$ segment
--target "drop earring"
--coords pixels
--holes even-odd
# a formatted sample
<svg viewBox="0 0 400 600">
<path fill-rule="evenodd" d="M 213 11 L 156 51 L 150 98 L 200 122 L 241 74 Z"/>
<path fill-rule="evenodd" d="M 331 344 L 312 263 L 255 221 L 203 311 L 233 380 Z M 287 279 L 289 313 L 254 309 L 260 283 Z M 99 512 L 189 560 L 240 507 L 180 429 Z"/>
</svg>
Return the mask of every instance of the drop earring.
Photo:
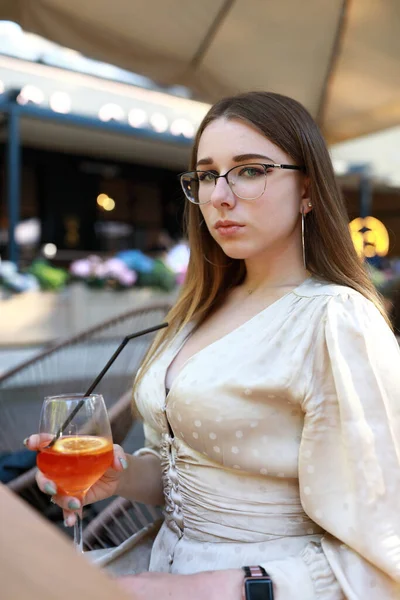
<svg viewBox="0 0 400 600">
<path fill-rule="evenodd" d="M 302 217 L 301 224 L 302 247 L 303 261 L 304 269 L 307 269 L 306 260 L 305 239 L 305 211 L 303 206 L 301 212 Z M 308 204 L 308 208 L 312 209 L 313 206 L 311 201 L 309 201 Z"/>
<path fill-rule="evenodd" d="M 301 225 L 301 229 L 302 245 L 303 261 L 304 269 L 306 270 L 307 268 L 306 263 L 305 242 L 305 216 L 304 207 L 302 207 L 301 216 L 302 214 Z"/>
</svg>

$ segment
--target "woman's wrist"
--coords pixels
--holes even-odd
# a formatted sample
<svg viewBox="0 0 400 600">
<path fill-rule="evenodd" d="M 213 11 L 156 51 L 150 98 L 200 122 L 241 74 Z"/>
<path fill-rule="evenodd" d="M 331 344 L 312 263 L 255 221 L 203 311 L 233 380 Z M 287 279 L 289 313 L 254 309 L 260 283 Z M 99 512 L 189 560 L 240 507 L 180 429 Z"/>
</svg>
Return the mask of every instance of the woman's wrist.
<svg viewBox="0 0 400 600">
<path fill-rule="evenodd" d="M 198 573 L 193 575 L 193 584 L 203 591 L 204 597 L 208 600 L 224 600 L 224 598 L 229 598 L 229 600 L 242 600 L 242 596 L 244 575 L 242 569 L 228 569 L 230 570 L 209 571 Z"/>
<path fill-rule="evenodd" d="M 116 491 L 116 494 L 132 501 L 136 501 L 154 505 L 158 505 L 163 503 L 163 494 L 160 459 L 156 456 L 152 454 L 148 454 L 137 456 L 126 454 L 127 468 L 121 472 Z"/>
</svg>

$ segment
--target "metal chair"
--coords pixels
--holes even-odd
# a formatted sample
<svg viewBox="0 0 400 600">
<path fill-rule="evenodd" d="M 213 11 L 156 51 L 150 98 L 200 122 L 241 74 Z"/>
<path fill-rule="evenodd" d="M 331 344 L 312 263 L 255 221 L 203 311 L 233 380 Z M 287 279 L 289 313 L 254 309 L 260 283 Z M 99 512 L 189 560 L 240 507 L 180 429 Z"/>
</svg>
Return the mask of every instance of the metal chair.
<svg viewBox="0 0 400 600">
<path fill-rule="evenodd" d="M 162 512 L 160 508 L 132 502 L 123 498 L 116 498 L 96 516 L 95 516 L 85 528 L 83 534 L 83 542 L 86 550 L 95 550 L 108 548 L 117 546 L 122 543 L 138 531 L 149 525 L 161 522 L 162 518 Z"/>
</svg>

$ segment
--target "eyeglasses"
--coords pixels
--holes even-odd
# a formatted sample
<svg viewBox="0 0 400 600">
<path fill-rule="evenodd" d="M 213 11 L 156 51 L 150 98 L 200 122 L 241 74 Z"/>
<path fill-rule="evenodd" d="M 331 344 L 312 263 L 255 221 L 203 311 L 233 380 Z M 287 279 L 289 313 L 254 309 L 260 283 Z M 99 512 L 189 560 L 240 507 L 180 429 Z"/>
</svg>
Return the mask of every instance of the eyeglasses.
<svg viewBox="0 0 400 600">
<path fill-rule="evenodd" d="M 212 193 L 219 178 L 224 178 L 235 196 L 245 200 L 253 200 L 258 198 L 265 192 L 267 180 L 267 175 L 273 168 L 304 171 L 304 167 L 300 166 L 285 164 L 264 164 L 252 163 L 250 164 L 235 166 L 222 175 L 214 171 L 193 171 L 185 172 L 180 175 L 180 179 L 181 185 L 187 199 L 191 202 L 198 205 L 210 202 Z"/>
</svg>

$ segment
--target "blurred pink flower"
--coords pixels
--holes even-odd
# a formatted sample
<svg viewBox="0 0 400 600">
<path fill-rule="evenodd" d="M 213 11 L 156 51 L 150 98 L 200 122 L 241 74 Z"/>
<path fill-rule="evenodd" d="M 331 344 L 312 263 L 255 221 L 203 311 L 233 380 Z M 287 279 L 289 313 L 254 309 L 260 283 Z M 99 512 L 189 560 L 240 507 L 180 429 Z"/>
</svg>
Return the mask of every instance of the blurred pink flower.
<svg viewBox="0 0 400 600">
<path fill-rule="evenodd" d="M 108 260 L 104 263 L 104 268 L 105 268 L 108 276 L 117 276 L 121 273 L 125 272 L 127 269 L 125 263 L 121 260 L 117 258 L 113 258 Z"/>
<path fill-rule="evenodd" d="M 94 266 L 93 270 L 93 274 L 96 278 L 100 279 L 104 279 L 106 278 L 108 274 L 107 269 L 105 265 L 105 263 L 99 263 Z"/>
<path fill-rule="evenodd" d="M 74 276 L 86 279 L 93 277 L 102 280 L 109 279 L 113 279 L 125 287 L 130 287 L 136 282 L 137 278 L 136 272 L 128 268 L 122 260 L 117 258 L 112 258 L 103 262 L 98 256 L 92 255 L 85 259 L 81 259 L 74 262 L 70 265 L 70 271 Z"/>
<path fill-rule="evenodd" d="M 73 262 L 70 266 L 70 271 L 74 276 L 83 278 L 87 278 L 90 274 L 92 270 L 92 265 L 89 259 L 83 259 Z"/>
<path fill-rule="evenodd" d="M 117 280 L 120 284 L 126 287 L 130 287 L 131 286 L 136 282 L 137 276 L 135 272 L 128 269 L 127 269 L 118 274 Z"/>
</svg>

